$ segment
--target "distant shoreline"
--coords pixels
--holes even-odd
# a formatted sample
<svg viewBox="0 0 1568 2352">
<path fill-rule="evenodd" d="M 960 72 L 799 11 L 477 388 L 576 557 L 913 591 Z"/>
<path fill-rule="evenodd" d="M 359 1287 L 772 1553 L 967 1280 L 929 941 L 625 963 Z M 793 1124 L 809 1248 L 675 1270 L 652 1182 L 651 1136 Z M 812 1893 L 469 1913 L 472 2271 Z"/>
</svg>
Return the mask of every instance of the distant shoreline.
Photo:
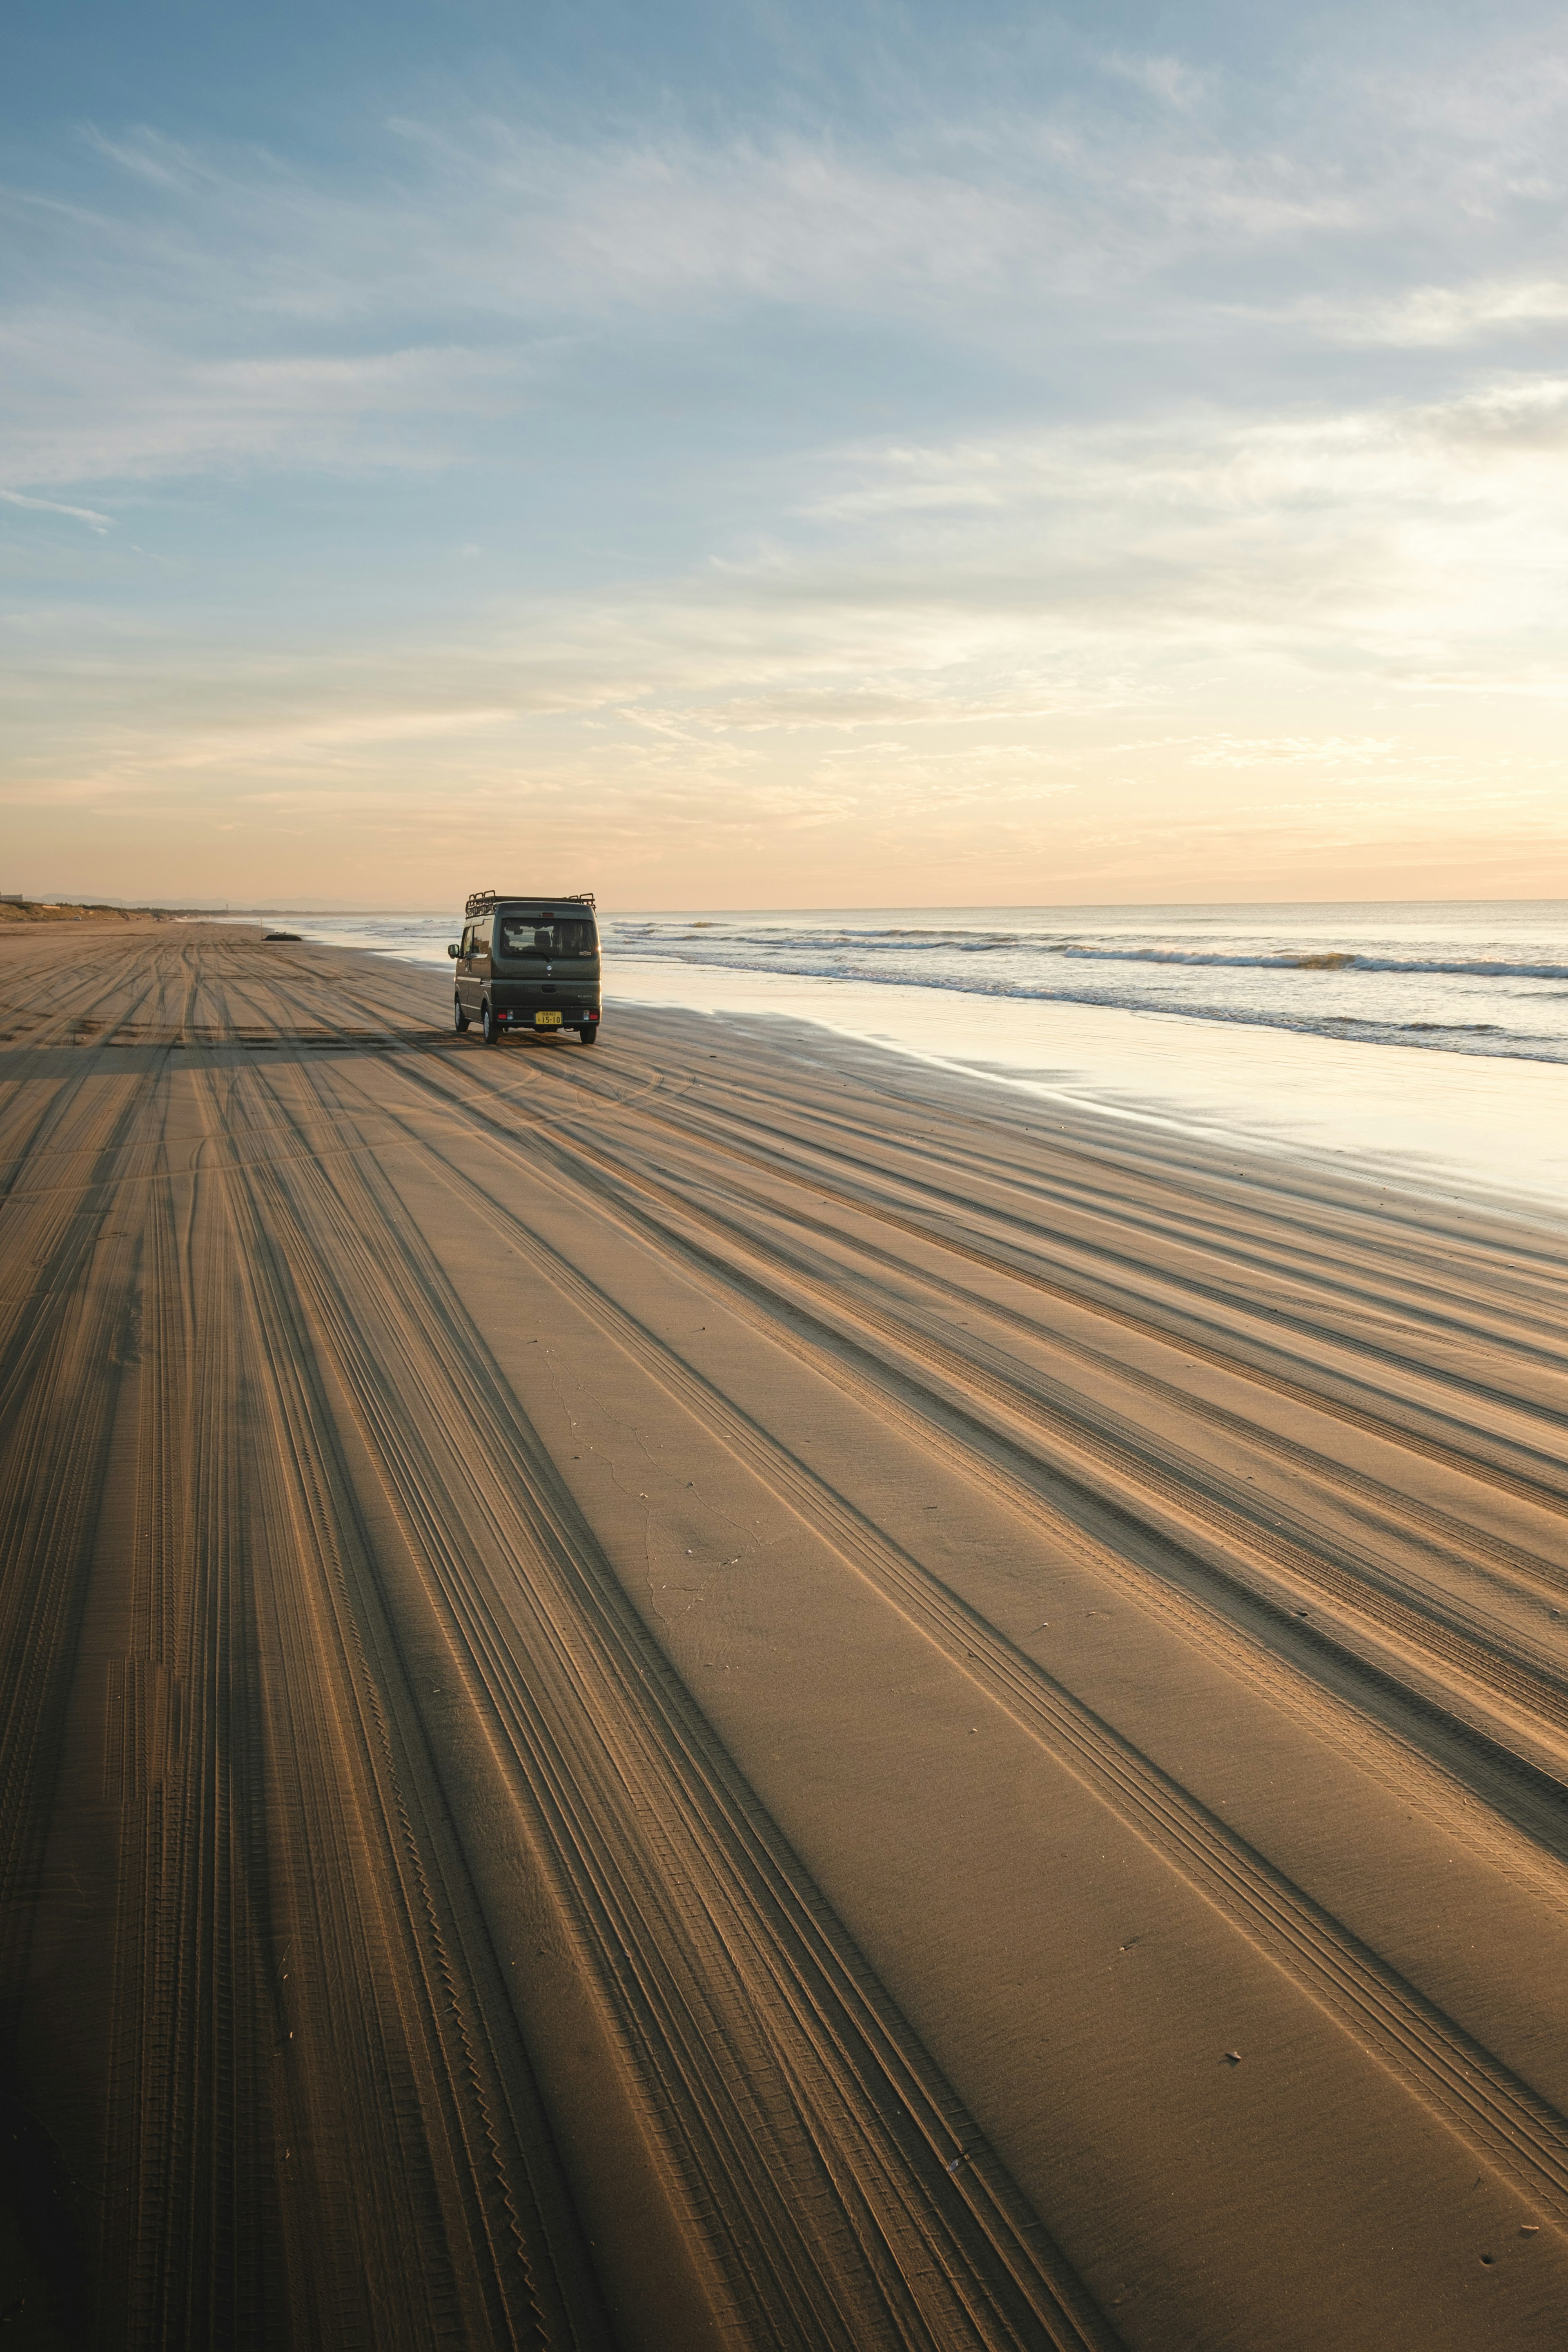
<svg viewBox="0 0 1568 2352">
<path fill-rule="evenodd" d="M 89 902 L 62 902 L 5 898 L 0 899 L 0 923 L 14 926 L 25 924 L 90 920 L 124 921 L 168 921 L 177 919 L 173 910 L 146 907 L 133 908 Z"/>
</svg>

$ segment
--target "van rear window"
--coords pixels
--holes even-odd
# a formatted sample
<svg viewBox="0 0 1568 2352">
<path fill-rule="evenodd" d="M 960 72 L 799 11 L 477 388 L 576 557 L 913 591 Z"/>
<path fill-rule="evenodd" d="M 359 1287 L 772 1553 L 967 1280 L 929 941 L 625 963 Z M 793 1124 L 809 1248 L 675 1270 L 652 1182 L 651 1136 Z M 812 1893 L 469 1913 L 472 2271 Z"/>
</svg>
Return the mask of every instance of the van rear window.
<svg viewBox="0 0 1568 2352">
<path fill-rule="evenodd" d="M 500 917 L 500 947 L 503 957 L 545 956 L 563 958 L 592 955 L 597 951 L 596 929 L 592 921 L 579 917 L 545 917 L 511 911 Z"/>
</svg>

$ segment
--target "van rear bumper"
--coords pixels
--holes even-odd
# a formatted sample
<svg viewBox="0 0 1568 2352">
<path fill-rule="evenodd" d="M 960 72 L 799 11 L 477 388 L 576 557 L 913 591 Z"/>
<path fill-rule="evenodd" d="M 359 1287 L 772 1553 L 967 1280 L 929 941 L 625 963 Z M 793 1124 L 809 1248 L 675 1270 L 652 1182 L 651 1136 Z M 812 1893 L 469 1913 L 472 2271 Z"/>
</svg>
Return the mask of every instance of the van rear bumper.
<svg viewBox="0 0 1568 2352">
<path fill-rule="evenodd" d="M 560 1027 L 573 1028 L 597 1024 L 602 1015 L 599 1005 L 566 1001 L 546 1006 L 521 1007 L 495 1004 L 494 1009 L 498 1024 L 508 1028 L 549 1030 Z"/>
</svg>

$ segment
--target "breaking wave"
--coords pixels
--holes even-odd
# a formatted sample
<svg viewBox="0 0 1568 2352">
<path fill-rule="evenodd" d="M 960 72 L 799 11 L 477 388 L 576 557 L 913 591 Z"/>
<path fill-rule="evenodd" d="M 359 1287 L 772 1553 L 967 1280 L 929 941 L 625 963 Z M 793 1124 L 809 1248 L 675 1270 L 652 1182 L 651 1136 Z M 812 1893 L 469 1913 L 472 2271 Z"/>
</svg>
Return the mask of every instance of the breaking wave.
<svg viewBox="0 0 1568 2352">
<path fill-rule="evenodd" d="M 835 915 L 653 917 L 606 922 L 606 947 L 641 959 L 816 978 L 895 982 L 991 998 L 1100 1006 L 1461 1053 L 1568 1062 L 1568 906 L 1549 902 L 1527 906 L 1096 910 L 1098 919 L 1062 920 L 1063 910 L 938 910 L 907 919 Z"/>
</svg>

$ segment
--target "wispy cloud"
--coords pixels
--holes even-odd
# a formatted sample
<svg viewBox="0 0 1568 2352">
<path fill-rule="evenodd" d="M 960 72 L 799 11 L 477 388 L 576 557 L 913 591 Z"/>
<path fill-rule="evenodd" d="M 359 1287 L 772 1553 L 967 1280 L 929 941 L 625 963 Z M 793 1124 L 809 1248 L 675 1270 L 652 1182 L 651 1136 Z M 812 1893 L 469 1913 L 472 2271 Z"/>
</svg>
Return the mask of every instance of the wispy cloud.
<svg viewBox="0 0 1568 2352">
<path fill-rule="evenodd" d="M 22 493 L 15 490 L 0 488 L 0 499 L 11 505 L 40 512 L 58 514 L 84 522 L 96 531 L 101 532 L 114 528 L 113 519 L 92 509 Z"/>
<path fill-rule="evenodd" d="M 1186 111 L 1201 103 L 1212 89 L 1214 76 L 1197 69 L 1190 61 L 1170 54 L 1142 54 L 1119 50 L 1108 53 L 1103 61 L 1108 71 L 1132 83 L 1165 106 Z"/>
<path fill-rule="evenodd" d="M 1568 278 L 1530 280 L 1489 280 L 1456 286 L 1424 285 L 1386 297 L 1348 303 L 1314 297 L 1296 306 L 1288 317 L 1310 331 L 1340 342 L 1418 351 L 1451 349 L 1518 337 L 1531 331 L 1562 326 L 1568 319 Z"/>
<path fill-rule="evenodd" d="M 5 469 L 30 484 L 134 480 L 241 462 L 292 467 L 331 465 L 351 469 L 440 466 L 460 449 L 462 425 L 519 398 L 519 366 L 509 353 L 443 346 L 363 352 L 205 355 L 160 344 L 132 324 L 110 318 L 45 316 L 33 310 L 0 321 L 0 361 L 12 388 L 9 416 L 0 436 Z"/>
</svg>

